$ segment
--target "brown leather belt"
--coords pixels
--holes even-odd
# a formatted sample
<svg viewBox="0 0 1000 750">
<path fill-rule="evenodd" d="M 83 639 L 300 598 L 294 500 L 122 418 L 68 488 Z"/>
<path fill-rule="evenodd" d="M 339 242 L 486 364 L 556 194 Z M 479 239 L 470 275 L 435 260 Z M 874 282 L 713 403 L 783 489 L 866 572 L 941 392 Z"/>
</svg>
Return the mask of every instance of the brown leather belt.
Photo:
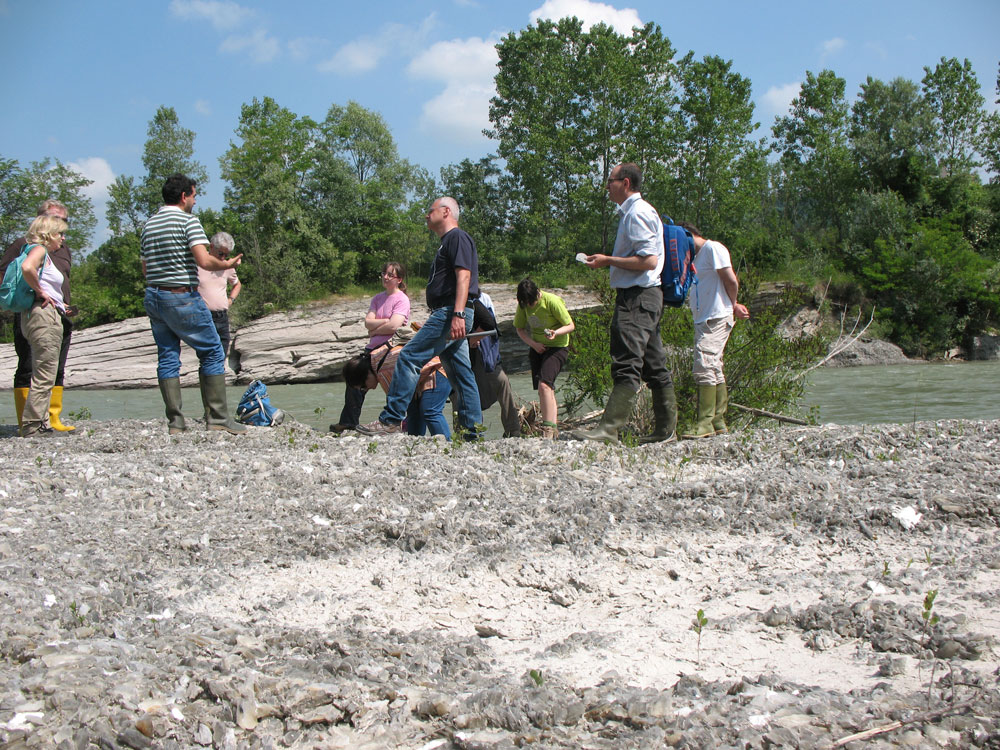
<svg viewBox="0 0 1000 750">
<path fill-rule="evenodd" d="M 153 288 L 162 291 L 173 293 L 188 293 L 197 291 L 197 287 L 191 286 L 185 286 L 171 287 L 156 285 L 149 285 Z"/>
</svg>

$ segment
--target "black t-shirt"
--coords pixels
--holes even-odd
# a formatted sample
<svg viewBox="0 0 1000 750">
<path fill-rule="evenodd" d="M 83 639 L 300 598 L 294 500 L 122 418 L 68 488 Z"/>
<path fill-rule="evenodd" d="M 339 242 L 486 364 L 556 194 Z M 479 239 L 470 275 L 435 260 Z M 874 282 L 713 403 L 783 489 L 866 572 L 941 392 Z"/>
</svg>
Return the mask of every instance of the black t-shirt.
<svg viewBox="0 0 1000 750">
<path fill-rule="evenodd" d="M 455 227 L 441 238 L 441 243 L 431 267 L 426 292 L 426 299 L 429 309 L 435 309 L 454 304 L 457 283 L 455 269 L 460 268 L 469 270 L 471 275 L 468 298 L 470 302 L 479 296 L 478 275 L 478 256 L 474 241 L 465 231 Z"/>
</svg>

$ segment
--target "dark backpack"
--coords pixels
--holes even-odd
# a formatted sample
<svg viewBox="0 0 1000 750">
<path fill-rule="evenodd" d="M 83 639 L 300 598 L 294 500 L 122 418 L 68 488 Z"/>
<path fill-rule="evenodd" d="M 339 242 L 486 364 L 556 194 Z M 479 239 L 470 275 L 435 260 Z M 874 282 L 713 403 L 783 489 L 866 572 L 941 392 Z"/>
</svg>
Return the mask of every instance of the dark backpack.
<svg viewBox="0 0 1000 750">
<path fill-rule="evenodd" d="M 680 307 L 684 305 L 688 292 L 692 284 L 698 284 L 694 263 L 695 250 L 693 238 L 690 232 L 674 223 L 670 217 L 662 215 L 665 257 L 661 277 L 661 287 L 665 306 Z"/>
<path fill-rule="evenodd" d="M 280 424 L 284 418 L 284 412 L 271 405 L 265 385 L 261 380 L 254 380 L 246 390 L 237 407 L 236 413 L 238 422 L 255 426 L 272 426 Z"/>
</svg>

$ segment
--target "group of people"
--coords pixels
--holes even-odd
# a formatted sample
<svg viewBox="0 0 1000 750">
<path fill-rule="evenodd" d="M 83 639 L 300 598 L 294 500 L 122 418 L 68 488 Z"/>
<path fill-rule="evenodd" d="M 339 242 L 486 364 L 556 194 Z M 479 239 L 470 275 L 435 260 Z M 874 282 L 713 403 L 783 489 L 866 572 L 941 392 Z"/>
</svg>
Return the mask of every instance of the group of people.
<svg viewBox="0 0 1000 750">
<path fill-rule="evenodd" d="M 344 365 L 345 405 L 333 431 L 352 429 L 373 437 L 407 430 L 409 434 L 451 435 L 443 404 L 451 397 L 464 437 L 476 439 L 484 408 L 499 402 L 505 437 L 520 435 L 520 420 L 508 379 L 498 361 L 498 329 L 491 299 L 480 288 L 476 242 L 459 226 L 460 208 L 452 197 L 440 197 L 427 209 L 427 227 L 440 238 L 426 287 L 427 318 L 404 344 L 396 341 L 398 331 L 409 323 L 411 311 L 403 265 L 389 262 L 382 270 L 383 291 L 373 299 L 364 322 L 370 337 L 364 351 Z M 185 430 L 180 384 L 180 341 L 187 343 L 198 355 L 200 388 L 207 429 L 242 435 L 246 428 L 229 417 L 225 385 L 225 364 L 230 340 L 228 310 L 242 287 L 234 269 L 242 262 L 230 235 L 220 231 L 209 241 L 198 218 L 192 214 L 198 192 L 194 180 L 177 173 L 166 180 L 162 190 L 164 205 L 145 222 L 141 234 L 142 265 L 146 280 L 144 303 L 157 349 L 157 378 L 171 435 Z M 631 411 L 642 381 L 652 392 L 654 427 L 643 443 L 676 440 L 677 402 L 659 330 L 663 304 L 659 280 L 665 258 L 661 218 L 641 194 L 642 174 L 637 164 L 616 165 L 606 181 L 610 199 L 619 205 L 620 220 L 612 253 L 584 256 L 589 268 L 608 268 L 616 296 L 610 334 L 612 390 L 599 423 L 592 429 L 564 433 L 570 439 L 615 441 Z M 25 238 L 13 243 L 3 257 L 3 268 L 31 244 L 22 265 L 24 277 L 35 292 L 35 304 L 15 322 L 15 346 L 19 357 L 14 386 L 21 435 L 49 436 L 74 429 L 61 423 L 62 385 L 74 311 L 69 302 L 70 253 L 65 243 L 67 211 L 58 201 L 44 201 Z M 689 299 L 695 322 L 694 376 L 698 386 L 698 419 L 689 437 L 703 437 L 726 431 L 725 418 L 728 401 L 722 354 L 736 318 L 749 318 L 748 308 L 736 302 L 739 285 L 725 245 L 705 239 L 694 225 L 682 224 L 694 236 L 697 283 Z M 568 360 L 569 335 L 576 329 L 563 301 L 526 278 L 518 286 L 514 328 L 528 347 L 533 386 L 538 390 L 542 437 L 558 436 L 555 381 Z M 386 403 L 377 420 L 359 425 L 365 393 L 379 385 L 386 391 Z"/>
</svg>

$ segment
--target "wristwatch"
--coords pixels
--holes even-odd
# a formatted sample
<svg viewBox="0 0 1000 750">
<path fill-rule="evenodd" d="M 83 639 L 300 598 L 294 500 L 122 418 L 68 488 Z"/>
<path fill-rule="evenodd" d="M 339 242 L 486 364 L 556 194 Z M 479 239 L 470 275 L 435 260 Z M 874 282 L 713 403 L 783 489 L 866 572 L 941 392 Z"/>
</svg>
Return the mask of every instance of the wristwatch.
<svg viewBox="0 0 1000 750">
<path fill-rule="evenodd" d="M 452 316 L 458 318 L 463 318 L 464 320 L 465 315 L 463 311 L 453 311 Z"/>
</svg>

